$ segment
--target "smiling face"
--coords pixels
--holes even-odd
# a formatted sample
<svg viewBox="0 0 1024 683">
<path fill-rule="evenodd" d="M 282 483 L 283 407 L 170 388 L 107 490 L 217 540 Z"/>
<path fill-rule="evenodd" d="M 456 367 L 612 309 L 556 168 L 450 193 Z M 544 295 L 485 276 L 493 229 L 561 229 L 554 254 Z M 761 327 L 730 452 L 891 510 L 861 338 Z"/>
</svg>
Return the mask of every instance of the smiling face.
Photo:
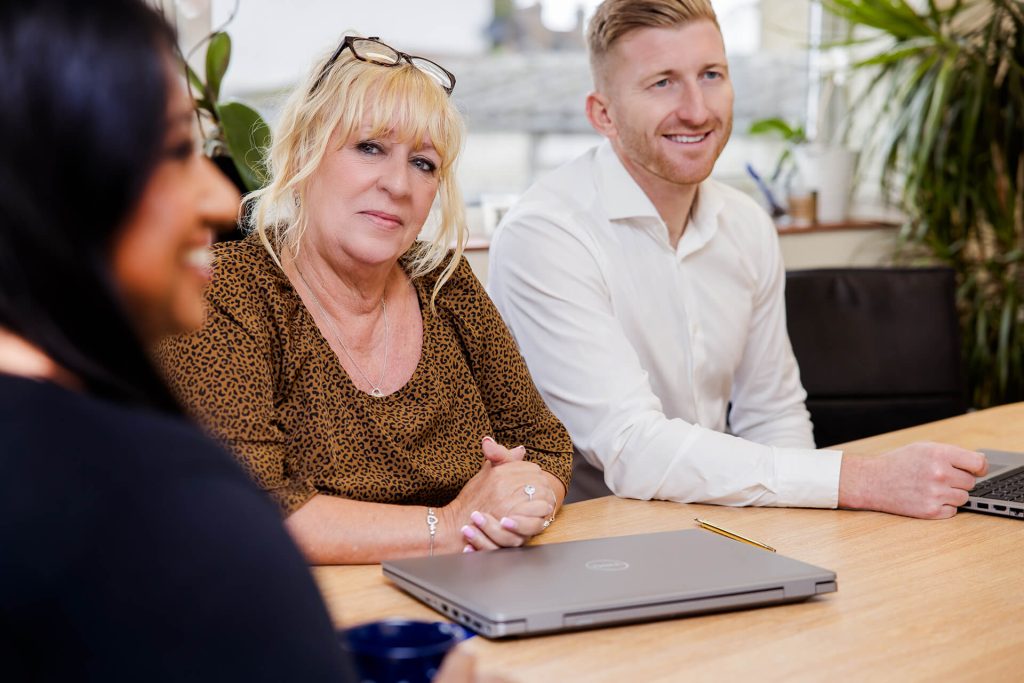
<svg viewBox="0 0 1024 683">
<path fill-rule="evenodd" d="M 605 58 L 600 88 L 588 101 L 588 114 L 595 127 L 608 138 L 620 159 L 644 191 L 652 197 L 682 186 L 694 186 L 708 177 L 731 133 L 733 96 L 722 36 L 713 22 L 702 19 L 671 28 L 642 28 L 629 33 L 615 43 Z"/>
<path fill-rule="evenodd" d="M 193 129 L 195 120 L 190 98 L 180 77 L 170 76 L 167 130 L 158 162 L 144 189 L 139 202 L 130 214 L 113 245 L 111 257 L 113 276 L 123 301 L 143 340 L 151 344 L 166 335 L 179 333 L 200 327 L 205 315 L 204 288 L 210 277 L 209 247 L 216 229 L 233 224 L 239 205 L 239 194 L 209 160 L 200 154 Z"/>
<path fill-rule="evenodd" d="M 309 218 L 309 227 L 303 249 L 310 247 L 323 257 L 341 266 L 370 267 L 396 263 L 399 257 L 409 249 L 426 221 L 438 190 L 441 158 L 428 137 L 416 143 L 392 132 L 374 135 L 371 127 L 365 124 L 352 136 L 343 142 L 332 136 L 328 150 L 311 180 L 304 197 Z"/>
</svg>

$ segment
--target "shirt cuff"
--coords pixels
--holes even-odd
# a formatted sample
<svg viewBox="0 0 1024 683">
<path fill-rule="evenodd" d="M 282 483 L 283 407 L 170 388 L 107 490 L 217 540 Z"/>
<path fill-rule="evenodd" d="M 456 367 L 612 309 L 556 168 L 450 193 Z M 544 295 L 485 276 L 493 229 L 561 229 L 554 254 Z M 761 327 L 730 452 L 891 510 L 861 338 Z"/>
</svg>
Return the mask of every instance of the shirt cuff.
<svg viewBox="0 0 1024 683">
<path fill-rule="evenodd" d="M 842 455 L 842 451 L 777 448 L 773 449 L 777 489 L 777 499 L 774 505 L 790 507 L 833 508 L 838 506 L 839 481 Z"/>
</svg>

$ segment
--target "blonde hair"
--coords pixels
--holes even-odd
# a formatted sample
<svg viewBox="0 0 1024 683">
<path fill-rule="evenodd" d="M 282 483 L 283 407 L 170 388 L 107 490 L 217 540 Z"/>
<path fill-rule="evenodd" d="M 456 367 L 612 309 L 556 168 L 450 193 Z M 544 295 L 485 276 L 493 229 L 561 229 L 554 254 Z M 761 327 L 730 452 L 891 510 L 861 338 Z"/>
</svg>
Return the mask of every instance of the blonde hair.
<svg viewBox="0 0 1024 683">
<path fill-rule="evenodd" d="M 702 19 L 709 20 L 720 28 L 710 0 L 605 0 L 598 8 L 588 24 L 587 39 L 591 69 L 595 84 L 599 87 L 607 55 L 616 43 L 630 32 L 644 28 L 672 28 Z"/>
<path fill-rule="evenodd" d="M 356 60 L 350 49 L 343 51 L 323 76 L 323 80 L 313 89 L 329 58 L 329 53 L 319 59 L 305 79 L 288 97 L 265 160 L 271 182 L 245 197 L 245 222 L 249 231 L 256 232 L 275 263 L 281 268 L 280 252 L 286 248 L 297 254 L 309 219 L 304 200 L 307 184 L 324 158 L 335 130 L 344 144 L 368 122 L 372 129 L 369 137 L 394 135 L 417 146 L 428 136 L 441 161 L 437 170 L 438 189 L 435 201 L 436 233 L 430 241 L 418 243 L 410 261 L 410 277 L 417 278 L 438 269 L 454 242 L 454 254 L 434 285 L 430 304 L 458 266 L 467 238 L 463 201 L 455 180 L 455 165 L 465 131 L 462 118 L 444 90 L 432 78 L 407 62 L 392 68 Z"/>
</svg>

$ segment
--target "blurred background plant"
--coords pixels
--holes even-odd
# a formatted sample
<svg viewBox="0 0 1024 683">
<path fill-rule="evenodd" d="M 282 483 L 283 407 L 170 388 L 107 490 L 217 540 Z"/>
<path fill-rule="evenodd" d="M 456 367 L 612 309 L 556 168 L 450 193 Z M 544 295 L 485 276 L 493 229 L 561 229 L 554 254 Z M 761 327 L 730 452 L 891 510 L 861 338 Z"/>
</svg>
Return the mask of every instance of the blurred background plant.
<svg viewBox="0 0 1024 683">
<path fill-rule="evenodd" d="M 940 6 L 936 0 L 925 0 L 918 11 L 905 0 L 823 0 L 829 11 L 851 23 L 850 39 L 843 44 L 868 55 L 853 64 L 854 70 L 871 77 L 852 105 L 861 121 L 868 121 L 864 158 L 880 159 L 882 194 L 895 201 L 908 217 L 902 231 L 902 260 L 947 263 L 957 270 L 963 350 L 970 401 L 977 408 L 1024 399 L 1024 45 L 1024 5 L 1018 0 L 956 0 Z"/>
<path fill-rule="evenodd" d="M 748 130 L 748 135 L 773 138 L 783 141 L 783 145 L 770 176 L 764 177 L 749 162 L 745 168 L 764 198 L 767 208 L 773 219 L 779 219 L 791 211 L 789 196 L 790 191 L 794 189 L 794 183 L 799 181 L 795 153 L 796 147 L 807 140 L 804 128 L 798 124 L 791 124 L 778 116 L 753 120 Z"/>
<path fill-rule="evenodd" d="M 270 143 L 270 129 L 261 115 L 251 107 L 239 101 L 221 101 L 220 96 L 222 82 L 230 64 L 231 54 L 231 38 L 223 29 L 233 20 L 238 7 L 237 2 L 234 11 L 221 28 L 212 32 L 189 51 L 189 55 L 183 60 L 203 136 L 204 151 L 236 185 L 243 194 L 263 187 L 268 178 L 263 159 L 265 151 Z M 188 58 L 206 44 L 205 67 L 205 79 L 200 77 L 188 62 Z"/>
<path fill-rule="evenodd" d="M 753 120 L 747 132 L 753 136 L 773 137 L 785 143 L 769 179 L 773 183 L 786 183 L 795 171 L 795 162 L 793 150 L 797 145 L 807 142 L 804 126 L 797 124 L 793 124 L 781 118 L 774 117 Z"/>
</svg>

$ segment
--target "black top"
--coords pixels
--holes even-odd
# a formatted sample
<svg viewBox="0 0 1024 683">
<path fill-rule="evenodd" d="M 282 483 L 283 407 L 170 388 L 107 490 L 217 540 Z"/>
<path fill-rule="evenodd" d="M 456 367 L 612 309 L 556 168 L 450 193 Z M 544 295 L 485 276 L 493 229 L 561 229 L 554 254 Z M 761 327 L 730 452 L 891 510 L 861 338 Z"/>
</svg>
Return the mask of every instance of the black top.
<svg viewBox="0 0 1024 683">
<path fill-rule="evenodd" d="M 185 421 L 106 402 L 47 383 L 0 375 L 0 676 L 6 680 L 178 681 L 182 680 L 337 681 L 351 677 L 306 564 L 284 530 L 275 507 L 246 477 L 233 460 Z"/>
</svg>

